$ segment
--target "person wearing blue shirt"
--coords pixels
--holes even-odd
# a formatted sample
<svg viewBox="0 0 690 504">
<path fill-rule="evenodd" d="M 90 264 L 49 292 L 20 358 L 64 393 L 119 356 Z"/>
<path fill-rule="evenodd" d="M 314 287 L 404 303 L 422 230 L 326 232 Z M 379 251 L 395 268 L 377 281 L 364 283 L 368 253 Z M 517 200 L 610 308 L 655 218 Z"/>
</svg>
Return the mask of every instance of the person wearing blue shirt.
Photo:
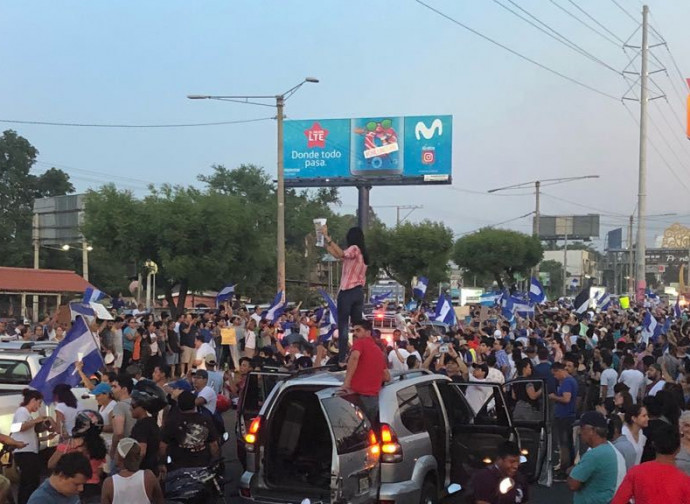
<svg viewBox="0 0 690 504">
<path fill-rule="evenodd" d="M 570 467 L 574 458 L 573 431 L 573 424 L 576 418 L 576 406 L 578 391 L 578 386 L 576 380 L 567 372 L 563 363 L 556 362 L 552 365 L 551 370 L 558 383 L 556 392 L 549 393 L 549 398 L 555 403 L 554 412 L 554 420 L 555 436 L 558 442 L 560 457 L 560 468 L 559 473 L 554 476 L 554 481 L 565 481 L 566 470 Z"/>
</svg>

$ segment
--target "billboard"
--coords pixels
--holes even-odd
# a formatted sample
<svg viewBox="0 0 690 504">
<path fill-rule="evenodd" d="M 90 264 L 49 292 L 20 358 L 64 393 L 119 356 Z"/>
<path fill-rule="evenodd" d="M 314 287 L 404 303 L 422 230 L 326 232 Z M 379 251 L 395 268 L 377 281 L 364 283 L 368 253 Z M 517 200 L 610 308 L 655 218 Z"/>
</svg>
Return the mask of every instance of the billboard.
<svg viewBox="0 0 690 504">
<path fill-rule="evenodd" d="M 543 240 L 562 240 L 566 237 L 571 240 L 587 240 L 593 237 L 599 237 L 599 214 L 590 214 L 579 216 L 540 216 L 539 237 Z"/>
<path fill-rule="evenodd" d="M 290 120 L 284 122 L 284 170 L 286 186 L 299 187 L 318 186 L 448 184 L 452 183 L 452 115 L 414 116 L 401 117 L 385 116 L 349 119 Z"/>
<path fill-rule="evenodd" d="M 607 250 L 613 250 L 622 249 L 622 228 L 618 228 L 612 230 L 607 233 Z"/>
<path fill-rule="evenodd" d="M 74 194 L 68 195 L 35 199 L 33 211 L 38 217 L 37 237 L 41 244 L 48 245 L 63 245 L 78 242 L 83 240 L 80 230 L 82 224 L 85 201 L 85 194 Z"/>
</svg>

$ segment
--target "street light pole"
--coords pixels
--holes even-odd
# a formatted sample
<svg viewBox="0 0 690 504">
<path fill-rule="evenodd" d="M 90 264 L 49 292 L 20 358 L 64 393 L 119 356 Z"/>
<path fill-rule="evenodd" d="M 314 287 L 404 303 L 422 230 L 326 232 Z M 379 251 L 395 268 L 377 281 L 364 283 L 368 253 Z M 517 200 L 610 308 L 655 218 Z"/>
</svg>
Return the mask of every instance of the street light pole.
<svg viewBox="0 0 690 504">
<path fill-rule="evenodd" d="M 316 83 L 320 81 L 313 77 L 308 77 L 282 94 L 272 96 L 268 95 L 217 96 L 211 95 L 188 95 L 187 98 L 195 100 L 205 99 L 234 102 L 253 105 L 275 107 L 277 111 L 276 119 L 277 123 L 277 210 L 277 285 L 278 291 L 283 293 L 283 300 L 285 300 L 286 277 L 285 258 L 285 196 L 283 139 L 284 123 L 284 109 L 285 101 L 297 91 L 304 83 Z M 267 100 L 275 100 L 275 104 L 267 103 Z"/>
</svg>

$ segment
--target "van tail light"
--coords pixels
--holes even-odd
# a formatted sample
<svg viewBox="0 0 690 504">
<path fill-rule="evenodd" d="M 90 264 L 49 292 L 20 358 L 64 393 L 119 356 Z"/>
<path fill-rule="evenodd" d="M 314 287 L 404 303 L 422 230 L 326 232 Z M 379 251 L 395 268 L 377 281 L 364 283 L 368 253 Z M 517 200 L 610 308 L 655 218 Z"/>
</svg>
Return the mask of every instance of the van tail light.
<svg viewBox="0 0 690 504">
<path fill-rule="evenodd" d="M 401 462 L 403 457 L 402 449 L 398 441 L 395 431 L 387 424 L 382 424 L 381 429 L 381 458 L 382 462 Z"/>
<path fill-rule="evenodd" d="M 246 446 L 247 451 L 254 451 L 254 448 L 257 441 L 262 419 L 260 416 L 256 416 L 251 422 L 247 433 L 244 438 Z"/>
<path fill-rule="evenodd" d="M 376 457 L 380 455 L 381 450 L 375 433 L 372 429 L 369 432 L 369 450 L 370 454 Z"/>
</svg>

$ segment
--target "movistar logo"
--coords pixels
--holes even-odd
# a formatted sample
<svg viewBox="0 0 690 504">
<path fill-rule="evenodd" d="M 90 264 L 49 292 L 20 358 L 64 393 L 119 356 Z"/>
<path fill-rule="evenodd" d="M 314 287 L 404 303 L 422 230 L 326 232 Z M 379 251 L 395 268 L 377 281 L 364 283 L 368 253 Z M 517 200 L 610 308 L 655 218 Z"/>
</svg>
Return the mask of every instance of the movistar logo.
<svg viewBox="0 0 690 504">
<path fill-rule="evenodd" d="M 430 128 L 426 126 L 422 121 L 418 122 L 415 127 L 415 135 L 417 140 L 421 140 L 422 135 L 426 140 L 432 139 L 438 130 L 438 136 L 442 136 L 443 132 L 443 122 L 439 119 L 435 119 L 432 123 Z"/>
</svg>

